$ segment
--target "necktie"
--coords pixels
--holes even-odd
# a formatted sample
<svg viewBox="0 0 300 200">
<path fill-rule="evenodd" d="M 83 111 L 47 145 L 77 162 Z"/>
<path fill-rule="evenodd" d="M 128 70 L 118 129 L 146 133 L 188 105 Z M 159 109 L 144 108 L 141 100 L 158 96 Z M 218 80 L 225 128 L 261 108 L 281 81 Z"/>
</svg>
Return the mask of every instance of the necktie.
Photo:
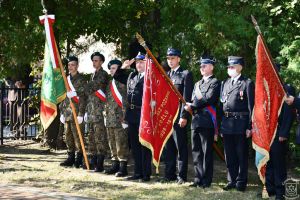
<svg viewBox="0 0 300 200">
<path fill-rule="evenodd" d="M 172 70 L 171 73 L 171 77 L 173 77 L 173 76 L 175 73 L 176 72 Z"/>
<path fill-rule="evenodd" d="M 233 86 L 234 85 L 234 81 L 233 79 L 231 85 Z"/>
<path fill-rule="evenodd" d="M 138 80 L 140 80 L 141 76 L 140 72 L 138 75 Z"/>
</svg>

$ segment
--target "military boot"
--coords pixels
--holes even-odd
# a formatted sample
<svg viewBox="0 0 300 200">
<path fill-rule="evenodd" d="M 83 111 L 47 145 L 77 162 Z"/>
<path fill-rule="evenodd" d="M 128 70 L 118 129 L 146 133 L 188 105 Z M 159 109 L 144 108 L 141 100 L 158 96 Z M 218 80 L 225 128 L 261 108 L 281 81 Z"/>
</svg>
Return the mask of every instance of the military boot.
<svg viewBox="0 0 300 200">
<path fill-rule="evenodd" d="M 73 166 L 73 165 L 75 162 L 75 152 L 68 152 L 68 156 L 66 160 L 60 163 L 60 166 L 68 167 L 69 166 Z"/>
<path fill-rule="evenodd" d="M 104 168 L 103 166 L 104 162 L 104 155 L 97 155 L 97 159 L 96 166 L 94 171 L 97 172 L 103 172 Z"/>
<path fill-rule="evenodd" d="M 106 174 L 114 174 L 119 171 L 120 163 L 119 161 L 115 160 L 113 160 L 112 163 L 111 167 L 103 172 Z"/>
<path fill-rule="evenodd" d="M 90 165 L 90 169 L 93 170 L 96 168 L 97 159 L 97 155 L 90 155 L 89 161 Z"/>
<path fill-rule="evenodd" d="M 81 152 L 77 152 L 76 155 L 74 166 L 77 168 L 81 167 L 83 163 L 82 160 L 83 162 L 83 154 Z"/>
<path fill-rule="evenodd" d="M 121 161 L 120 163 L 120 167 L 119 171 L 114 175 L 117 177 L 123 177 L 128 175 L 127 168 L 127 161 Z"/>
</svg>

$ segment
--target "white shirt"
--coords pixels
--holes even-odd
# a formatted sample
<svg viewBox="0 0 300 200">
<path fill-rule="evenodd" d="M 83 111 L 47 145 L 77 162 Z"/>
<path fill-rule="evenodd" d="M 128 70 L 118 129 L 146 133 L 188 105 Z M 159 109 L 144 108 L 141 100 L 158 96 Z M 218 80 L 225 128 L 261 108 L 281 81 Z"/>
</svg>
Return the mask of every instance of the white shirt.
<svg viewBox="0 0 300 200">
<path fill-rule="evenodd" d="M 204 82 L 208 82 L 206 81 L 213 75 L 208 75 L 210 76 L 203 76 L 203 78 Z"/>
<path fill-rule="evenodd" d="M 173 69 L 171 69 L 171 74 L 173 70 L 174 72 L 174 73 L 179 69 L 180 65 L 179 66 Z"/>
<path fill-rule="evenodd" d="M 240 77 L 241 75 L 240 73 L 239 75 L 233 78 L 231 78 L 231 82 L 234 81 L 233 84 L 235 84 Z"/>
<path fill-rule="evenodd" d="M 140 73 L 138 74 L 140 79 L 144 76 L 145 72 Z"/>
</svg>

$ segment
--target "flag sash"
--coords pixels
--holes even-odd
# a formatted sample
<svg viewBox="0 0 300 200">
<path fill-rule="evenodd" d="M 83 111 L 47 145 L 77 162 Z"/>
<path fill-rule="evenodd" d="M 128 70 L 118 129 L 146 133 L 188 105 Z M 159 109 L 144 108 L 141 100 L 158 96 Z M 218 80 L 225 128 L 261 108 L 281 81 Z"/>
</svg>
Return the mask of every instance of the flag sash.
<svg viewBox="0 0 300 200">
<path fill-rule="evenodd" d="M 106 102 L 106 96 L 104 92 L 100 89 L 98 90 L 94 93 L 96 97 L 97 96 L 102 102 Z"/>
<path fill-rule="evenodd" d="M 67 81 L 69 86 L 71 90 L 71 91 L 76 92 L 76 91 L 71 81 L 70 76 L 69 74 L 67 77 Z M 78 96 L 75 96 L 71 98 L 75 101 L 74 102 L 78 104 L 79 102 L 79 97 Z"/>
<path fill-rule="evenodd" d="M 217 121 L 216 108 L 214 106 L 210 105 L 209 105 L 205 107 L 205 109 L 209 114 L 210 115 L 214 125 L 214 132 L 215 130 L 214 134 L 217 135 L 218 135 L 218 128 Z"/>
<path fill-rule="evenodd" d="M 116 79 L 113 79 L 110 85 L 110 89 L 112 93 L 112 95 L 114 99 L 120 108 L 123 108 L 122 97 L 122 96 L 119 91 L 116 85 L 115 80 Z"/>
</svg>

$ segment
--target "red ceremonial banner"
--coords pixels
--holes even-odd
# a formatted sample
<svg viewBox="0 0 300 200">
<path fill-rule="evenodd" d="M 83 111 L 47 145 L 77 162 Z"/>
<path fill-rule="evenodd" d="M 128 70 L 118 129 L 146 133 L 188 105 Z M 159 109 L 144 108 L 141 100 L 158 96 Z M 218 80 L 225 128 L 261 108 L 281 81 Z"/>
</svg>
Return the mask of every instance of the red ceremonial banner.
<svg viewBox="0 0 300 200">
<path fill-rule="evenodd" d="M 165 79 L 151 59 L 147 59 L 144 80 L 143 103 L 141 113 L 141 118 L 139 134 L 140 138 L 139 139 L 141 143 L 152 151 L 153 161 L 154 165 L 158 168 L 161 154 L 164 146 L 168 139 L 171 135 L 173 130 L 173 124 L 177 117 L 179 109 L 179 98 Z"/>
<path fill-rule="evenodd" d="M 269 151 L 277 131 L 278 119 L 284 99 L 285 91 L 278 76 L 277 72 L 276 72 L 271 59 L 268 53 L 261 36 L 258 36 L 257 41 L 256 53 L 257 67 L 256 77 L 255 100 L 255 104 L 252 118 L 253 124 L 253 130 L 252 143 L 253 147 L 256 151 L 256 164 L 258 171 L 259 176 L 262 182 L 265 183 L 265 179 L 266 165 L 269 159 Z"/>
</svg>

